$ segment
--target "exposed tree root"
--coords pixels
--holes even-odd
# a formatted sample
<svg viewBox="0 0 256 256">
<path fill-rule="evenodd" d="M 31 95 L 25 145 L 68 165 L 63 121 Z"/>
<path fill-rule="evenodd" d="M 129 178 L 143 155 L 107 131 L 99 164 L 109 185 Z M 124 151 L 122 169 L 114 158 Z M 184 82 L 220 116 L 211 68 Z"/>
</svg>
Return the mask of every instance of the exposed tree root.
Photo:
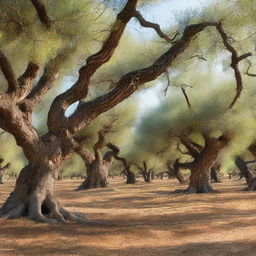
<svg viewBox="0 0 256 256">
<path fill-rule="evenodd" d="M 104 222 L 96 221 L 92 221 L 85 218 L 83 214 L 79 213 L 73 213 L 68 211 L 62 207 L 60 205 L 54 197 L 49 194 L 46 199 L 42 201 L 42 200 L 38 194 L 30 195 L 30 199 L 27 201 L 27 205 L 25 202 L 19 202 L 18 200 L 14 200 L 11 196 L 9 198 L 3 206 L 0 211 L 0 218 L 13 219 L 24 217 L 27 217 L 35 222 L 52 224 L 57 223 L 66 223 L 69 221 L 81 223 L 86 224 L 92 226 L 106 226 L 111 225 Z"/>
<path fill-rule="evenodd" d="M 209 184 L 205 184 L 205 185 L 199 188 L 194 187 L 190 186 L 186 189 L 179 189 L 175 190 L 175 193 L 184 193 L 188 194 L 203 193 L 217 193 L 218 191 L 213 189 Z"/>
</svg>

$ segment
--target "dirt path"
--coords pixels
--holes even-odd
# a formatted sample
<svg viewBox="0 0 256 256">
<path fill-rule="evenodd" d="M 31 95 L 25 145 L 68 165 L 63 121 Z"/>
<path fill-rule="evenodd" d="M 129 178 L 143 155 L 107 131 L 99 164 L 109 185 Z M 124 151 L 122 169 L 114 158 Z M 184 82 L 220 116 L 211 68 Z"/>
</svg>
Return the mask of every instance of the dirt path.
<svg viewBox="0 0 256 256">
<path fill-rule="evenodd" d="M 140 182 L 136 185 L 125 185 L 121 179 L 111 180 L 111 188 L 76 192 L 72 191 L 82 181 L 65 180 L 57 183 L 57 195 L 60 201 L 70 210 L 84 213 L 89 219 L 104 220 L 109 224 L 105 226 L 92 226 L 77 224 L 57 225 L 37 224 L 25 219 L 17 220 L 6 220 L 0 219 L 0 255 L 55 255 L 118 256 L 176 256 L 180 255 L 189 256 L 256 256 L 256 193 L 241 192 L 246 185 L 241 181 L 227 179 L 222 183 L 213 185 L 221 192 L 214 194 L 205 194 L 190 195 L 169 193 L 173 190 L 183 188 L 176 181 L 162 180 L 155 180 L 151 185 Z M 0 186 L 0 205 L 14 186 L 13 181 Z"/>
</svg>

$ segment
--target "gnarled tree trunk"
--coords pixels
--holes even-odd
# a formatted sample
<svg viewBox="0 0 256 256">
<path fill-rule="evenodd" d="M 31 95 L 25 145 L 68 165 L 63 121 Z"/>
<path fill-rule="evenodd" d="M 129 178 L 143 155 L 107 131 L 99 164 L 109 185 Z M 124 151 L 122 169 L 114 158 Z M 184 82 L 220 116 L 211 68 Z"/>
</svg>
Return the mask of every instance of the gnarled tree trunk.
<svg viewBox="0 0 256 256">
<path fill-rule="evenodd" d="M 210 180 L 210 173 L 211 169 L 217 161 L 218 156 L 220 152 L 227 144 L 229 140 L 226 136 L 221 136 L 217 138 L 212 138 L 206 134 L 202 134 L 203 138 L 204 136 L 205 143 L 204 147 L 198 144 L 183 136 L 181 139 L 182 144 L 189 150 L 187 154 L 191 155 L 194 159 L 194 161 L 187 163 L 176 163 L 177 168 L 183 168 L 190 169 L 191 173 L 189 187 L 184 191 L 190 193 L 205 193 L 214 192 L 214 191 L 209 182 Z"/>
<path fill-rule="evenodd" d="M 79 148 L 76 151 L 83 159 L 85 163 L 87 172 L 87 176 L 83 183 L 76 189 L 78 190 L 96 188 L 103 188 L 108 186 L 107 177 L 108 179 L 108 170 L 112 163 L 114 158 L 118 155 L 119 149 L 114 145 L 108 142 L 107 147 L 111 150 L 105 153 L 104 158 L 102 155 L 101 150 L 105 145 L 105 136 L 106 130 L 102 130 L 98 132 L 98 140 L 94 147 L 94 155 L 90 153 L 87 149 Z"/>
<path fill-rule="evenodd" d="M 54 182 L 57 178 L 59 168 L 63 160 L 63 155 L 60 149 L 59 143 L 55 136 L 54 136 L 49 139 L 49 143 L 47 143 L 40 141 L 38 145 L 34 145 L 34 148 L 39 150 L 30 156 L 31 163 L 22 169 L 16 183 L 15 188 L 0 210 L 0 216 L 6 218 L 18 218 L 24 216 L 28 216 L 30 219 L 41 222 L 64 222 L 67 220 L 71 220 L 83 222 L 88 222 L 81 215 L 70 213 L 60 206 L 54 195 Z"/>
</svg>

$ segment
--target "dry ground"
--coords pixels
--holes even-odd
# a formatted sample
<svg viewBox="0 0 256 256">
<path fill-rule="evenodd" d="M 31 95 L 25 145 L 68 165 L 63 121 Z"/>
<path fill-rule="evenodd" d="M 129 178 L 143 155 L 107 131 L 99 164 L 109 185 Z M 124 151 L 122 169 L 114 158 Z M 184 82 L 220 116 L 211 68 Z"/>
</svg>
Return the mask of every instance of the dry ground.
<svg viewBox="0 0 256 256">
<path fill-rule="evenodd" d="M 155 180 L 150 184 L 146 184 L 141 181 L 136 185 L 126 185 L 121 178 L 111 181 L 111 188 L 77 192 L 73 191 L 82 180 L 65 180 L 57 183 L 56 192 L 58 199 L 65 205 L 68 210 L 82 212 L 89 218 L 95 220 L 106 220 L 110 226 L 91 226 L 71 223 L 66 225 L 60 224 L 53 225 L 32 223 L 26 219 L 14 220 L 6 220 L 0 219 L 0 256 L 23 255 L 57 255 L 116 256 L 176 256 L 180 255 L 187 256 L 256 256 L 256 193 L 242 192 L 241 189 L 245 187 L 243 181 L 225 179 L 223 183 L 213 185 L 221 192 L 214 194 L 203 194 L 191 195 L 170 193 L 171 191 L 185 187 L 180 185 L 175 181 L 165 180 Z M 12 181 L 0 186 L 0 205 L 5 200 L 14 185 Z"/>
</svg>

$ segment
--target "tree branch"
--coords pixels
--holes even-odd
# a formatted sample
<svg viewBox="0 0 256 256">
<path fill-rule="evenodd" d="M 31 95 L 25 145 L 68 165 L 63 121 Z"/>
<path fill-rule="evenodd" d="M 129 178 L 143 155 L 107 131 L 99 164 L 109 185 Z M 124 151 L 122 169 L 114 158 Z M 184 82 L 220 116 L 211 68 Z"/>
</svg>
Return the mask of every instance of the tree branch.
<svg viewBox="0 0 256 256">
<path fill-rule="evenodd" d="M 36 86 L 33 87 L 31 91 L 26 98 L 25 102 L 26 101 L 32 107 L 36 105 L 40 102 L 42 98 L 53 86 L 55 82 L 58 77 L 58 71 L 50 68 L 46 67 L 43 74 L 36 85 Z"/>
<path fill-rule="evenodd" d="M 188 151 L 189 152 L 185 153 L 191 156 L 195 159 L 200 155 L 200 152 L 196 146 L 195 148 L 191 142 L 191 141 L 188 137 L 183 135 L 184 136 L 178 136 L 178 139 L 179 137 L 181 143 L 185 146 Z"/>
<path fill-rule="evenodd" d="M 249 74 L 249 69 L 250 69 L 252 65 L 251 61 L 247 61 L 249 62 L 249 65 L 247 69 L 246 74 L 247 75 L 251 77 L 256 77 L 256 74 L 250 73 Z"/>
<path fill-rule="evenodd" d="M 118 45 L 124 30 L 127 24 L 133 16 L 138 0 L 129 0 L 125 6 L 117 16 L 116 20 L 112 26 L 111 31 L 109 35 L 103 45 L 100 51 L 93 55 L 88 58 L 85 66 L 81 67 L 79 71 L 79 76 L 77 82 L 68 90 L 62 94 L 57 97 L 54 101 L 50 109 L 48 117 L 48 126 L 50 131 L 54 130 L 58 130 L 66 126 L 66 122 L 65 111 L 69 106 L 75 102 L 80 100 L 86 97 L 88 93 L 88 89 L 91 77 L 99 67 L 108 61 L 112 56 L 114 52 Z M 55 121 L 58 120 L 58 122 Z"/>
<path fill-rule="evenodd" d="M 50 30 L 52 23 L 52 22 L 49 17 L 46 10 L 45 6 L 41 0 L 31 0 L 32 3 L 35 8 L 39 18 L 42 23 L 46 28 L 48 30 Z"/>
<path fill-rule="evenodd" d="M 239 57 L 234 47 L 229 43 L 227 34 L 224 31 L 221 25 L 221 23 L 218 23 L 216 27 L 222 39 L 223 43 L 226 48 L 231 54 L 231 62 L 230 66 L 234 71 L 237 87 L 236 85 L 236 93 L 232 101 L 228 107 L 229 108 L 231 109 L 235 104 L 239 97 L 240 97 L 242 89 L 243 89 L 242 78 L 240 71 L 238 66 L 239 62 L 248 57 L 253 55 L 251 53 L 247 53 L 240 56 Z"/>
<path fill-rule="evenodd" d="M 189 99 L 185 89 L 184 87 L 181 87 L 182 92 L 185 98 L 187 105 L 190 110 L 192 109 L 192 106 Z"/>
<path fill-rule="evenodd" d="M 179 32 L 176 32 L 173 38 L 171 38 L 168 36 L 163 32 L 158 24 L 150 22 L 144 19 L 140 12 L 139 11 L 135 11 L 134 16 L 139 22 L 142 27 L 150 28 L 154 29 L 157 34 L 162 38 L 169 43 L 172 43 L 179 34 Z"/>
<path fill-rule="evenodd" d="M 101 113 L 106 111 L 116 105 L 120 102 L 127 98 L 138 89 L 141 85 L 145 83 L 156 79 L 161 74 L 166 71 L 167 67 L 171 65 L 178 55 L 184 51 L 195 36 L 205 28 L 211 26 L 216 26 L 218 23 L 212 23 L 204 22 L 206 23 L 194 24 L 189 26 L 185 29 L 182 37 L 166 52 L 157 59 L 154 64 L 146 68 L 139 70 L 134 71 L 122 76 L 120 80 L 116 83 L 116 87 L 112 90 L 104 95 L 100 96 L 94 100 L 80 104 L 76 111 L 66 121 L 68 128 L 71 133 L 75 132 L 95 118 Z M 58 129 L 62 129 L 59 127 L 54 127 Z"/>
<path fill-rule="evenodd" d="M 18 86 L 18 81 L 14 73 L 11 65 L 8 59 L 0 49 L 0 67 L 8 83 L 8 88 L 7 93 L 9 93 L 9 94 L 13 92 L 17 89 L 19 85 Z"/>
<path fill-rule="evenodd" d="M 31 124 L 31 123 L 24 119 L 22 113 L 15 102 L 13 100 L 8 94 L 0 94 L 0 102 L 1 100 L 0 109 L 0 128 L 1 128 L 10 133 L 15 137 L 17 144 L 23 148 L 24 153 L 27 158 L 33 162 L 35 159 L 35 151 L 39 152 L 37 146 L 41 144 L 39 143 L 40 139 L 38 134 L 36 130 Z"/>
<path fill-rule="evenodd" d="M 104 155 L 103 159 L 104 161 L 111 162 L 113 159 L 114 158 L 116 159 L 120 151 L 120 149 L 115 145 L 111 143 L 107 143 L 107 147 L 111 150 L 109 151 L 107 151 Z"/>
<path fill-rule="evenodd" d="M 22 76 L 18 79 L 19 85 L 15 92 L 15 97 L 17 102 L 20 101 L 21 101 L 30 93 L 32 86 L 32 84 L 37 75 L 39 69 L 39 65 L 37 63 L 31 62 L 30 62 L 27 67 L 25 71 Z"/>
<path fill-rule="evenodd" d="M 98 161 L 103 162 L 103 157 L 101 151 L 101 150 L 105 145 L 106 144 L 105 137 L 105 132 L 106 131 L 102 130 L 98 132 L 98 140 L 95 144 L 94 147 L 94 151 L 95 157 Z"/>
</svg>

